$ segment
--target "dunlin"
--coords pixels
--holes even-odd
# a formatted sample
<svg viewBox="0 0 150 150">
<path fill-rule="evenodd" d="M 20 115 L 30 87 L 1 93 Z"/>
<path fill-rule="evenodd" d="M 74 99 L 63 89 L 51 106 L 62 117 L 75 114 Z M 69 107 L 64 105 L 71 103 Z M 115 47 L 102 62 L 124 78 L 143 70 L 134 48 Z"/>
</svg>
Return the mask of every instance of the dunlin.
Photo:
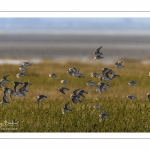
<svg viewBox="0 0 150 150">
<path fill-rule="evenodd" d="M 123 61 L 121 62 L 116 62 L 115 64 L 115 68 L 119 68 L 118 69 L 125 67 L 123 66 L 122 65 Z"/>
<path fill-rule="evenodd" d="M 136 99 L 136 97 L 132 95 L 127 95 L 126 97 L 131 100 Z"/>
<path fill-rule="evenodd" d="M 38 108 L 40 104 L 40 102 L 42 99 L 46 99 L 48 97 L 43 94 L 40 95 L 36 97 L 39 98 L 37 100 Z"/>
<path fill-rule="evenodd" d="M 11 103 L 7 101 L 5 96 L 3 96 L 3 99 L 1 103 L 0 104 L 5 105 L 7 105 Z"/>
<path fill-rule="evenodd" d="M 62 93 L 64 94 L 66 93 L 64 92 L 69 90 L 69 88 L 63 87 L 56 89 L 58 90 Z"/>
<path fill-rule="evenodd" d="M 71 112 L 71 111 L 68 107 L 69 102 L 67 102 L 62 109 L 62 114 L 65 114 L 67 112 Z"/>
<path fill-rule="evenodd" d="M 100 122 L 105 118 L 108 116 L 104 110 L 99 116 L 99 122 Z"/>
<path fill-rule="evenodd" d="M 69 81 L 67 80 L 61 80 L 60 83 L 67 84 L 69 84 Z"/>
<path fill-rule="evenodd" d="M 54 78 L 59 77 L 54 73 L 50 74 L 49 75 L 50 78 Z"/>
<path fill-rule="evenodd" d="M 131 81 L 127 83 L 132 86 L 133 86 L 137 84 L 137 81 L 131 80 Z"/>
<path fill-rule="evenodd" d="M 22 65 L 26 67 L 31 66 L 31 63 L 27 62 L 23 62 Z"/>
</svg>

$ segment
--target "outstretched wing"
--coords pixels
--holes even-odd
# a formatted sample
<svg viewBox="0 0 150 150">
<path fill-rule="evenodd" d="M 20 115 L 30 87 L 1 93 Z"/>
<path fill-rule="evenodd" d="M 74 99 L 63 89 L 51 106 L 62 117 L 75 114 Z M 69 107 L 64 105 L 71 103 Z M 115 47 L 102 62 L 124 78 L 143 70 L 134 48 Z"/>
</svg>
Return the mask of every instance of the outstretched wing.
<svg viewBox="0 0 150 150">
<path fill-rule="evenodd" d="M 2 79 L 7 80 L 7 77 L 10 75 L 7 75 L 2 77 L 4 78 Z"/>
<path fill-rule="evenodd" d="M 102 47 L 102 46 L 98 48 L 97 51 L 98 53 L 102 53 L 100 51 Z"/>
<path fill-rule="evenodd" d="M 74 93 L 72 94 L 77 95 L 77 92 L 81 89 L 77 89 L 72 92 Z"/>
<path fill-rule="evenodd" d="M 64 109 L 68 109 L 68 106 L 69 102 L 67 102 L 64 107 Z"/>
</svg>

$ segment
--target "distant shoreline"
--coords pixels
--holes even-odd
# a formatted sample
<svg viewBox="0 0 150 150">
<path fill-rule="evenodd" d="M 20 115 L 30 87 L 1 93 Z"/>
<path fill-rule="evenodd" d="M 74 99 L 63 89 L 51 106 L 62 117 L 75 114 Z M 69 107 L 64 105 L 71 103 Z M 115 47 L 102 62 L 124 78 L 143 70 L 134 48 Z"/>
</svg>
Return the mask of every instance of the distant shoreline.
<svg viewBox="0 0 150 150">
<path fill-rule="evenodd" d="M 86 29 L 88 30 L 80 29 L 76 29 L 72 30 L 68 29 L 64 30 L 59 29 L 49 30 L 32 30 L 34 29 L 30 30 L 27 29 L 23 30 L 11 30 L 7 29 L 9 30 L 0 30 L 0 34 L 15 34 L 13 35 L 22 34 L 20 35 L 25 34 L 29 34 L 34 35 L 39 34 L 43 35 L 56 34 L 56 35 L 61 34 L 67 35 L 70 34 L 81 35 L 79 34 L 87 35 L 85 34 L 92 35 L 90 34 L 95 35 L 99 34 L 104 35 L 123 35 L 121 36 L 126 35 L 150 35 L 150 30 L 144 30 L 128 29 L 130 30 L 126 29 L 111 30 L 107 29 L 109 30 L 104 30 L 102 29 L 98 30 L 90 29 L 92 30 Z"/>
<path fill-rule="evenodd" d="M 143 35 L 133 34 L 120 35 L 114 34 L 109 35 L 97 34 L 76 34 L 78 33 L 72 34 L 57 34 L 36 34 L 26 34 L 12 34 L 8 33 L 10 34 L 0 34 L 0 56 L 4 58 L 10 58 L 8 57 L 19 58 L 73 58 L 71 57 L 80 58 L 91 58 L 93 57 L 92 52 L 94 52 L 98 47 L 102 46 L 102 51 L 104 55 L 104 58 L 110 59 L 117 58 L 145 58 L 150 57 L 150 34 L 141 34 Z"/>
</svg>

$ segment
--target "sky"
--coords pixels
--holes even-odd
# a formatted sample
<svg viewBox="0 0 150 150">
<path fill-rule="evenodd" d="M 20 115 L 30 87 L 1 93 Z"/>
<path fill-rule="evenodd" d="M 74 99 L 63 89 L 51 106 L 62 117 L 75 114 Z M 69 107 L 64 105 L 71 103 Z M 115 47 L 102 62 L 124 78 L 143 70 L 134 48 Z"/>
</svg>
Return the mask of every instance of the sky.
<svg viewBox="0 0 150 150">
<path fill-rule="evenodd" d="M 150 18 L 0 18 L 0 30 L 7 31 L 11 31 L 28 30 L 32 31 L 37 30 L 82 30 L 150 30 Z"/>
</svg>

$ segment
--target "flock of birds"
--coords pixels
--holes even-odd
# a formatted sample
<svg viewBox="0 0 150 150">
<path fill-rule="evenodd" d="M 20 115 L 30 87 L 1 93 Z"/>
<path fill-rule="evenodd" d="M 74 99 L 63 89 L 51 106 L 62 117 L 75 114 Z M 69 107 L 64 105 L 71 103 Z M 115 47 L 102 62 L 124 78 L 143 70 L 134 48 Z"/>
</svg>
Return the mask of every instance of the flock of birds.
<svg viewBox="0 0 150 150">
<path fill-rule="evenodd" d="M 13 89 L 6 87 L 6 83 L 10 81 L 7 79 L 9 76 L 10 75 L 5 75 L 0 81 L 0 85 L 3 91 L 3 96 L 1 104 L 4 105 L 10 104 L 11 103 L 7 101 L 8 95 L 12 100 L 13 95 L 15 95 L 21 97 L 25 96 L 25 93 L 28 92 L 27 87 L 33 84 L 26 82 L 20 82 L 18 81 L 12 82 L 14 86 L 14 88 Z M 90 76 L 98 79 L 100 82 L 96 85 L 96 83 L 91 81 L 92 80 L 87 81 L 87 86 L 93 86 L 97 86 L 97 89 L 94 91 L 99 93 L 101 93 L 100 94 L 106 91 L 106 89 L 110 88 L 111 87 L 108 83 L 109 80 L 120 77 L 120 76 L 115 73 L 116 72 L 111 69 L 107 68 L 102 68 L 101 70 L 102 76 L 100 76 L 100 73 L 94 72 L 91 73 Z M 75 89 L 71 95 L 69 97 L 74 104 L 77 104 L 82 102 L 81 97 L 85 98 L 85 95 L 89 93 L 83 89 L 78 88 L 80 89 Z M 27 67 L 31 66 L 31 63 L 27 62 L 23 62 L 19 69 L 21 72 L 16 74 L 17 79 L 18 78 L 27 76 L 25 74 L 26 70 L 27 72 Z M 84 74 L 80 73 L 80 70 L 79 70 L 74 67 L 73 68 L 69 68 L 66 72 L 68 75 L 80 78 L 84 78 Z M 96 55 L 92 58 L 96 59 L 100 59 L 104 58 L 103 55 L 103 53 L 101 51 L 102 46 L 92 53 L 92 54 Z M 41 100 L 45 99 L 48 97 L 47 96 L 43 94 L 36 96 L 37 100 L 37 104 L 39 108 Z M 68 107 L 69 103 L 68 101 L 61 110 L 62 110 L 62 114 L 64 114 L 67 112 L 71 112 L 71 109 Z M 108 116 L 105 110 L 103 110 L 103 111 L 99 116 L 99 120 L 100 122 L 105 118 Z M 64 93 L 70 89 L 66 87 L 59 87 L 61 88 L 56 89 L 63 94 L 66 94 Z M 119 69 L 125 67 L 121 64 L 124 62 L 116 62 L 114 67 Z M 128 84 L 132 86 L 133 86 L 137 84 L 137 81 L 131 80 Z M 51 78 L 57 78 L 58 76 L 54 73 L 48 75 Z M 126 97 L 131 100 L 136 98 L 135 96 L 131 95 L 127 95 Z M 69 84 L 69 81 L 67 80 L 61 80 L 60 83 L 65 84 Z M 94 108 L 97 109 L 101 108 L 101 106 L 97 105 L 94 106 Z M 147 93 L 147 96 L 150 101 L 150 93 Z M 22 85 L 22 86 L 20 89 L 19 86 Z M 150 77 L 150 73 L 149 71 L 149 75 Z"/>
<path fill-rule="evenodd" d="M 8 95 L 12 100 L 13 95 L 17 95 L 19 97 L 25 96 L 25 93 L 28 92 L 27 87 L 33 84 L 29 83 L 30 82 L 23 82 L 15 81 L 11 83 L 15 86 L 14 87 L 13 89 L 6 87 L 5 83 L 6 84 L 7 82 L 11 82 L 7 79 L 9 75 L 7 75 L 3 77 L 0 81 L 0 85 L 3 91 L 3 96 L 1 104 L 4 105 L 10 104 L 11 103 L 7 101 Z M 21 72 L 17 74 L 16 75 L 17 78 L 27 76 L 23 73 L 27 70 L 26 66 L 27 67 L 32 65 L 28 62 L 23 62 L 23 63 L 19 68 L 19 69 Z M 19 85 L 24 85 L 20 88 L 18 88 Z"/>
</svg>

